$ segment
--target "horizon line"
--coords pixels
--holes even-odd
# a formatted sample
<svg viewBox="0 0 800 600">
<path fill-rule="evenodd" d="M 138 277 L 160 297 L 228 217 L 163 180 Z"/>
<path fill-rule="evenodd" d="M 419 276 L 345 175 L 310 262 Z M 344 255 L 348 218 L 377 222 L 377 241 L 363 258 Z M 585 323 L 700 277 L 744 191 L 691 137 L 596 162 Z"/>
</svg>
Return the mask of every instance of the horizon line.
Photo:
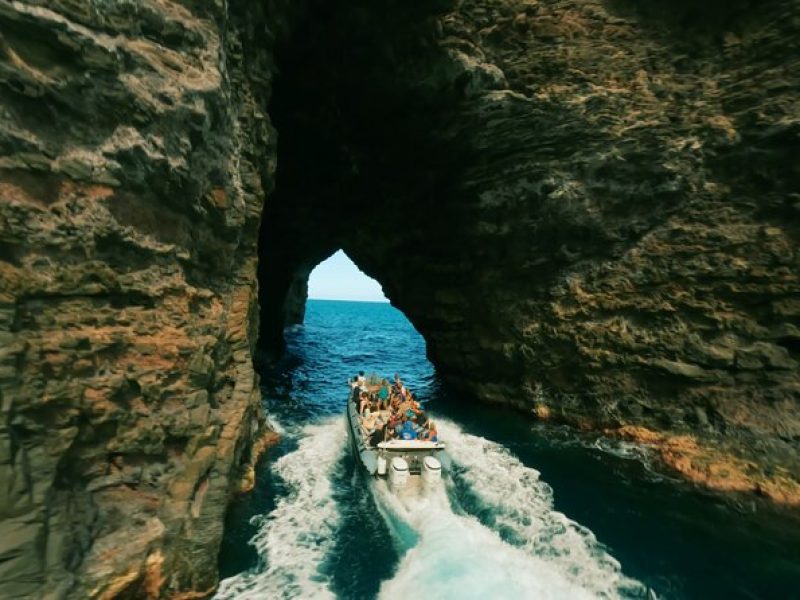
<svg viewBox="0 0 800 600">
<path fill-rule="evenodd" d="M 368 299 L 339 298 L 331 298 L 313 297 L 309 296 L 307 300 L 335 301 L 354 302 L 361 302 L 384 303 L 390 303 L 389 299 L 380 299 L 376 300 Z"/>
</svg>

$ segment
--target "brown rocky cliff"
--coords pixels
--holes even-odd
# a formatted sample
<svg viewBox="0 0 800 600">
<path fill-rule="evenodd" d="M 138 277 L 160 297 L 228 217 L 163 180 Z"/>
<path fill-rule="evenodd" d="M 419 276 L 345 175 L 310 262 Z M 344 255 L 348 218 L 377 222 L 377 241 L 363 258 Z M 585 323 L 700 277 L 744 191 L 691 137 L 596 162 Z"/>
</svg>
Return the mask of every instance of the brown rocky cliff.
<svg viewBox="0 0 800 600">
<path fill-rule="evenodd" d="M 371 276 L 425 337 L 429 355 L 439 373 L 471 395 L 586 428 L 610 430 L 635 425 L 676 437 L 688 434 L 711 458 L 666 461 L 689 477 L 717 489 L 782 490 L 768 495 L 782 502 L 800 502 L 800 386 L 797 297 L 800 290 L 798 153 L 800 64 L 789 40 L 797 39 L 800 4 L 790 1 L 662 5 L 629 1 L 463 1 L 433 17 L 400 9 L 365 19 L 361 2 L 341 3 L 297 30 L 284 55 L 295 57 L 276 84 L 272 115 L 281 134 L 276 202 L 268 206 L 262 249 L 268 260 L 263 278 L 272 308 L 263 316 L 269 332 L 280 332 L 290 282 L 340 246 Z M 744 484 L 711 475 L 709 465 L 726 461 L 747 471 Z"/>
<path fill-rule="evenodd" d="M 244 51 L 260 13 L 256 7 L 241 13 L 216 3 L 169 2 L 0 2 L 0 362 L 0 597 L 169 597 L 179 592 L 207 592 L 215 587 L 223 517 L 230 496 L 251 467 L 251 444 L 266 433 L 252 360 L 257 325 L 256 236 L 265 191 L 273 172 L 273 134 L 263 110 L 271 69 L 267 56 Z"/>
<path fill-rule="evenodd" d="M 505 79 L 472 77 L 484 90 L 467 91 L 459 113 L 448 121 L 444 139 L 458 139 L 461 163 L 454 172 L 460 207 L 449 220 L 469 234 L 458 239 L 460 261 L 444 276 L 454 283 L 443 286 L 441 264 L 417 264 L 403 270 L 409 278 L 428 272 L 427 287 L 436 291 L 408 305 L 422 330 L 428 329 L 429 352 L 439 368 L 484 398 L 516 403 L 583 426 L 641 424 L 657 430 L 690 433 L 701 441 L 753 465 L 749 490 L 763 491 L 767 480 L 787 480 L 793 504 L 800 502 L 800 384 L 797 299 L 800 289 L 798 140 L 800 121 L 796 100 L 800 86 L 799 58 L 784 42 L 797 37 L 800 7 L 796 2 L 738 2 L 697 7 L 687 2 L 661 8 L 654 2 L 512 2 L 493 5 L 465 2 L 459 11 L 443 19 L 443 46 L 467 54 L 479 75 L 497 67 Z M 396 285 L 399 306 L 408 285 Z M 464 228 L 465 204 L 471 214 Z M 420 239 L 435 239 L 433 230 Z M 366 263 L 375 252 L 362 253 Z"/>
<path fill-rule="evenodd" d="M 202 595 L 214 587 L 223 513 L 230 494 L 251 482 L 251 445 L 265 434 L 251 359 L 258 329 L 256 266 L 260 269 L 262 340 L 278 346 L 284 322 L 301 319 L 305 279 L 314 265 L 341 246 L 372 276 L 426 338 L 429 355 L 443 376 L 477 397 L 661 446 L 666 463 L 709 486 L 791 497 L 800 477 L 798 254 L 798 55 L 798 2 L 660 3 L 628 0 L 470 0 L 446 2 L 311 1 L 286 38 L 289 13 L 300 11 L 298 3 L 142 0 L 136 3 L 63 0 L 0 2 L 0 596 L 88 597 Z M 277 147 L 271 120 L 282 133 Z"/>
</svg>

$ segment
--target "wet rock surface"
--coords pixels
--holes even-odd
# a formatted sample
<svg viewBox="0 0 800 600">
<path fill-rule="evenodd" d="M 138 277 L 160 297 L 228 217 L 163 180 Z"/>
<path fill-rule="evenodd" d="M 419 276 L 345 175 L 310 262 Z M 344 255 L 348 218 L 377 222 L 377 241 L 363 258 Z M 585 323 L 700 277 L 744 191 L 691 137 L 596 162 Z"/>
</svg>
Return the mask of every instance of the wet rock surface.
<svg viewBox="0 0 800 600">
<path fill-rule="evenodd" d="M 268 2 L 0 1 L 0 595 L 71 597 L 200 597 L 214 588 L 223 513 L 231 494 L 252 485 L 253 452 L 267 444 L 252 362 L 260 311 L 262 343 L 279 351 L 283 325 L 301 320 L 308 272 L 337 248 L 345 249 L 424 335 L 438 372 L 469 394 L 555 419 L 664 447 L 664 462 L 707 486 L 755 491 L 789 504 L 800 476 L 800 336 L 798 115 L 798 3 L 786 1 L 662 5 L 624 0 L 473 0 L 438 2 Z M 747 483 L 715 484 L 721 472 L 746 474 Z"/>
</svg>

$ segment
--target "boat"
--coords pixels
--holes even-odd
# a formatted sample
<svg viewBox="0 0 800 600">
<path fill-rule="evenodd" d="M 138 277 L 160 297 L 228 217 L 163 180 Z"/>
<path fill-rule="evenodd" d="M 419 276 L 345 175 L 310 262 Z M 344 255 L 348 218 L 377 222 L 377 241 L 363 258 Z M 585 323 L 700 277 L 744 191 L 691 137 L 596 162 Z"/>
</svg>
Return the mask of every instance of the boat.
<svg viewBox="0 0 800 600">
<path fill-rule="evenodd" d="M 439 441 L 394 439 L 381 442 L 374 446 L 370 442 L 369 436 L 362 426 L 356 404 L 348 397 L 346 413 L 350 441 L 355 457 L 367 473 L 374 478 L 385 480 L 391 489 L 396 490 L 408 487 L 427 486 L 434 485 L 441 481 L 443 475 L 452 469 L 452 461 L 446 450 L 446 443 Z"/>
</svg>

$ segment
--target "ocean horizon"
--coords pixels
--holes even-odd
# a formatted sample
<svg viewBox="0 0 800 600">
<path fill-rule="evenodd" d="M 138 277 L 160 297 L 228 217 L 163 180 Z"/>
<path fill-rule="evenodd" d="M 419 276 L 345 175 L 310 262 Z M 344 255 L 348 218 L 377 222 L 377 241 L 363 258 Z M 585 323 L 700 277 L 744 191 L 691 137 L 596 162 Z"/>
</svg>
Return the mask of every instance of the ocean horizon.
<svg viewBox="0 0 800 600">
<path fill-rule="evenodd" d="M 319 298 L 309 297 L 308 300 L 311 301 L 341 302 L 348 302 L 371 303 L 386 304 L 390 304 L 390 300 L 376 300 L 354 299 L 330 298 Z"/>
</svg>

